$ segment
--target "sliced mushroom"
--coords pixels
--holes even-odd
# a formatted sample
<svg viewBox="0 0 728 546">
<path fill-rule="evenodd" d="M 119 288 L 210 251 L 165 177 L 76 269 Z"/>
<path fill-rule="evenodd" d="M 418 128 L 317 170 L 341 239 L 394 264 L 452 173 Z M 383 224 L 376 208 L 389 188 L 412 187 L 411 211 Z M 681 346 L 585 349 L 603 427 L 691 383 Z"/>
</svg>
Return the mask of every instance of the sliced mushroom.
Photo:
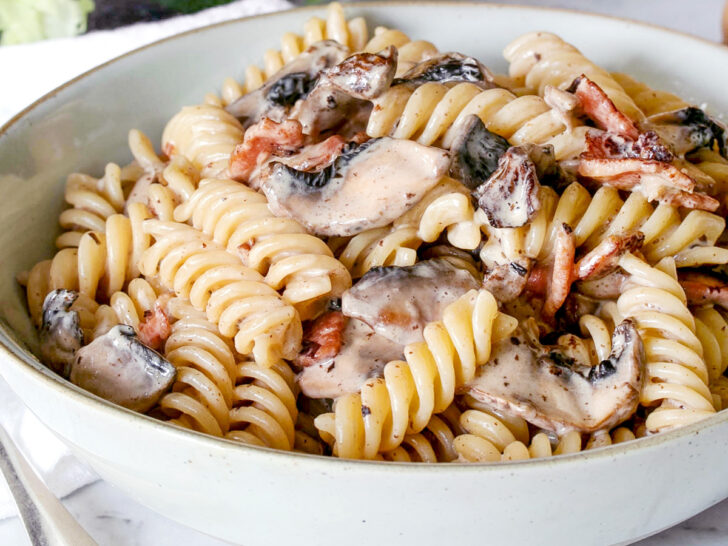
<svg viewBox="0 0 728 546">
<path fill-rule="evenodd" d="M 331 344 L 332 332 L 328 327 L 326 337 L 330 339 L 323 347 L 325 351 L 317 350 L 311 355 L 310 347 L 304 348 L 304 358 L 299 357 L 294 364 L 303 368 L 296 378 L 303 394 L 311 398 L 335 398 L 345 394 L 358 392 L 368 379 L 381 376 L 385 365 L 390 361 L 403 358 L 403 345 L 379 335 L 361 320 L 344 318 L 345 324 L 339 332 L 339 342 Z M 325 341 L 318 335 L 318 341 Z"/>
<path fill-rule="evenodd" d="M 449 173 L 472 191 L 484 182 L 488 180 L 496 170 L 500 159 L 510 146 L 506 139 L 489 131 L 477 115 L 472 114 L 465 119 L 460 131 L 453 141 L 451 148 L 452 160 Z"/>
<path fill-rule="evenodd" d="M 539 180 L 558 175 L 558 167 L 556 163 L 552 145 L 543 147 L 530 144 L 510 148 L 499 158 L 497 170 L 483 183 L 474 190 L 473 195 L 486 216 L 490 225 L 495 228 L 520 227 L 532 220 L 540 205 L 539 191 L 540 187 Z"/>
<path fill-rule="evenodd" d="M 334 40 L 327 40 L 313 44 L 309 49 L 285 66 L 260 88 L 243 96 L 225 108 L 240 120 L 246 128 L 266 117 L 277 122 L 283 122 L 291 108 L 300 99 L 306 97 L 313 88 L 321 71 L 335 65 L 345 58 L 349 50 Z"/>
<path fill-rule="evenodd" d="M 642 340 L 631 320 L 625 320 L 616 327 L 612 337 L 612 348 L 609 357 L 594 367 L 575 360 L 565 347 L 539 345 L 520 328 L 511 338 L 502 341 L 493 347 L 490 361 L 479 369 L 474 379 L 464 387 L 463 391 L 495 409 L 519 416 L 536 426 L 562 435 L 572 430 L 588 433 L 611 428 L 630 417 L 637 408 L 644 372 L 644 361 Z"/>
<path fill-rule="evenodd" d="M 445 83 L 450 82 L 470 82 L 487 89 L 495 87 L 493 75 L 490 70 L 473 57 L 467 57 L 459 53 L 444 53 L 428 59 L 414 66 L 401 77 L 393 81 L 392 85 L 406 84 L 419 85 L 429 82 Z"/>
<path fill-rule="evenodd" d="M 397 60 L 397 49 L 392 46 L 379 53 L 358 53 L 349 57 L 338 64 L 322 72 L 307 98 L 298 104 L 291 116 L 300 121 L 306 134 L 316 135 L 326 130 L 331 129 L 356 116 L 357 111 L 361 110 L 365 112 L 367 118 L 372 106 L 370 102 L 389 88 L 396 70 Z"/>
<path fill-rule="evenodd" d="M 503 264 L 494 264 L 486 270 L 484 274 L 483 287 L 492 293 L 496 298 L 500 302 L 506 303 L 515 300 L 525 290 L 530 277 L 530 272 L 533 264 L 531 259 L 527 258 L 524 258 Z"/>
<path fill-rule="evenodd" d="M 342 310 L 345 315 L 361 320 L 370 326 L 380 335 L 404 345 L 423 340 L 422 333 L 427 323 L 440 319 L 445 307 L 470 290 L 479 288 L 481 282 L 468 271 L 457 267 L 444 257 L 420 262 L 412 266 L 402 267 L 393 266 L 372 268 L 351 288 L 342 295 Z"/>
<path fill-rule="evenodd" d="M 622 270 L 617 270 L 605 276 L 594 280 L 581 281 L 574 284 L 574 289 L 578 292 L 586 296 L 601 300 L 616 300 L 622 292 L 628 277 Z"/>
<path fill-rule="evenodd" d="M 269 201 L 273 214 L 295 218 L 316 235 L 337 236 L 349 236 L 371 228 L 385 226 L 404 213 L 419 201 L 447 172 L 449 161 L 448 153 L 441 149 L 424 146 L 409 140 L 399 140 L 386 137 L 348 148 L 329 166 L 317 172 L 299 171 L 280 162 L 270 162 L 268 171 L 261 175 L 261 187 Z"/>
<path fill-rule="evenodd" d="M 76 353 L 82 346 L 84 339 L 78 312 L 70 310 L 73 304 L 79 296 L 79 292 L 62 289 L 57 289 L 49 293 L 45 298 L 42 310 L 42 323 L 40 331 L 40 350 L 43 361 L 50 369 L 64 377 L 68 377 Z"/>
<path fill-rule="evenodd" d="M 133 328 L 125 325 L 117 325 L 108 332 L 76 352 L 76 356 L 71 370 L 70 379 L 73 383 L 84 389 L 105 399 L 135 411 L 144 412 L 150 409 L 172 385 L 176 376 L 176 368 L 158 353 L 146 346 L 137 339 Z"/>
<path fill-rule="evenodd" d="M 726 151 L 726 131 L 724 126 L 710 117 L 702 110 L 696 107 L 689 107 L 678 110 L 655 115 L 647 119 L 647 124 L 658 133 L 663 140 L 669 143 L 676 154 L 682 156 L 702 147 L 712 148 L 716 145 L 721 155 L 728 158 Z"/>
</svg>

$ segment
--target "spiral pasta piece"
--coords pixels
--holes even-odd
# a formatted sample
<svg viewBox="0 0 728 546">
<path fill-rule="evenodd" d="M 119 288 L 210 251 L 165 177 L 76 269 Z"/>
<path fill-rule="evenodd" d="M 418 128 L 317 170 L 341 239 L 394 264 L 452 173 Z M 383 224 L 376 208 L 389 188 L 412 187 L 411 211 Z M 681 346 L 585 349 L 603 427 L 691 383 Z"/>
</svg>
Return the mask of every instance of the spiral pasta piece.
<svg viewBox="0 0 728 546">
<path fill-rule="evenodd" d="M 136 278 L 129 282 L 125 289 L 114 293 L 110 296 L 108 304 L 102 304 L 95 310 L 95 322 L 93 334 L 93 339 L 105 334 L 112 328 L 119 324 L 130 326 L 139 334 L 141 325 L 145 319 L 145 314 L 152 311 L 159 294 L 146 279 Z"/>
<path fill-rule="evenodd" d="M 262 86 L 269 78 L 315 43 L 324 40 L 333 40 L 347 47 L 353 51 L 361 51 L 367 43 L 368 33 L 366 21 L 361 16 L 347 21 L 342 6 L 337 2 L 333 2 L 327 6 L 327 15 L 325 20 L 318 17 L 311 17 L 305 22 L 302 36 L 289 31 L 282 36 L 279 50 L 268 49 L 263 56 L 263 69 L 255 65 L 250 65 L 245 69 L 244 83 L 240 84 L 232 78 L 226 78 L 222 86 L 221 96 L 223 105 L 230 104 L 242 96 Z"/>
<path fill-rule="evenodd" d="M 166 289 L 174 291 L 177 296 L 188 299 L 195 308 L 205 312 L 209 321 L 217 325 L 222 335 L 234 338 L 236 350 L 243 355 L 252 355 L 257 363 L 269 367 L 283 358 L 292 359 L 299 351 L 302 335 L 301 321 L 295 309 L 284 301 L 277 292 L 265 283 L 262 276 L 254 270 L 243 265 L 238 257 L 230 253 L 194 228 L 180 223 L 150 220 L 144 223 L 144 230 L 155 238 L 155 243 L 145 252 L 139 265 L 141 273 L 147 276 L 158 276 L 160 282 Z"/>
<path fill-rule="evenodd" d="M 644 114 L 637 105 L 610 73 L 585 57 L 580 51 L 557 36 L 546 32 L 532 32 L 519 37 L 506 46 L 503 53 L 505 58 L 509 63 L 509 75 L 524 85 L 535 94 L 542 96 L 547 85 L 562 89 L 567 89 L 578 76 L 585 75 L 601 87 L 617 108 L 634 121 L 638 121 L 644 119 Z"/>
<path fill-rule="evenodd" d="M 684 215 L 679 208 L 664 204 L 653 206 L 639 192 L 632 192 L 624 202 L 616 189 L 606 186 L 600 188 L 593 196 L 579 183 L 574 182 L 559 196 L 549 187 L 541 187 L 541 207 L 530 224 L 521 228 L 491 228 L 481 210 L 476 213 L 476 219 L 490 238 L 481 252 L 481 258 L 487 263 L 511 261 L 524 257 L 547 261 L 551 256 L 559 227 L 565 223 L 573 229 L 576 247 L 591 250 L 607 237 L 639 230 L 644 236 L 642 251 L 649 263 L 654 264 L 668 256 L 674 256 L 677 267 L 694 267 L 699 265 L 728 263 L 728 250 L 715 245 L 725 228 L 725 219 L 706 211 L 693 210 Z"/>
<path fill-rule="evenodd" d="M 678 282 L 674 262 L 671 258 L 666 258 L 653 267 L 631 254 L 625 254 L 620 260 L 620 266 L 630 275 L 627 287 L 616 302 L 620 317 L 633 319 L 644 343 L 646 362 L 646 378 L 640 397 L 640 403 L 649 407 L 659 406 L 647 417 L 646 425 L 648 432 L 656 432 L 691 423 L 711 415 L 716 411 L 711 393 L 708 387 L 710 373 L 704 357 L 702 344 L 696 333 L 696 321 L 687 307 L 684 291 Z"/>
<path fill-rule="evenodd" d="M 189 308 L 182 314 L 178 309 L 190 306 L 171 305 L 176 320 L 172 323 L 171 333 L 164 346 L 164 356 L 177 369 L 177 376 L 171 391 L 163 396 L 158 405 L 161 412 L 177 425 L 220 437 L 228 432 L 230 424 L 230 412 L 232 408 L 234 383 L 236 375 L 236 359 L 229 340 L 220 335 L 215 325 L 208 321 L 203 313 Z"/>
<path fill-rule="evenodd" d="M 88 231 L 82 234 L 78 243 L 78 248 L 72 247 L 63 248 L 57 252 L 53 259 L 40 262 L 32 268 L 25 279 L 26 295 L 29 310 L 34 323 L 39 326 L 41 322 L 43 301 L 48 293 L 57 289 L 64 289 L 78 291 L 84 300 L 105 302 L 113 294 L 122 290 L 127 282 L 139 276 L 139 272 L 136 265 L 142 253 L 149 245 L 149 237 L 142 231 L 141 223 L 150 216 L 147 207 L 140 203 L 133 203 L 128 208 L 128 217 L 121 214 L 111 214 L 102 225 L 102 231 Z M 93 328 L 94 321 L 93 317 L 85 323 L 84 329 Z M 96 310 L 95 306 L 90 312 L 92 317 Z"/>
<path fill-rule="evenodd" d="M 579 452 L 584 449 L 581 435 L 576 431 L 572 431 L 559 438 L 554 448 L 548 435 L 542 432 L 530 437 L 527 424 L 523 419 L 510 417 L 490 410 L 469 409 L 461 415 L 461 426 L 467 433 L 455 437 L 454 446 L 460 462 L 493 462 L 523 460 L 548 457 Z M 586 450 L 601 447 L 635 439 L 635 435 L 627 427 L 618 427 L 610 433 L 605 431 L 593 434 L 586 446 Z"/>
<path fill-rule="evenodd" d="M 474 377 L 477 367 L 488 361 L 492 343 L 511 333 L 516 326 L 515 319 L 499 312 L 495 298 L 486 290 L 472 290 L 445 308 L 442 321 L 431 322 L 424 329 L 424 341 L 407 345 L 404 351 L 406 361 L 391 361 L 384 367 L 383 378 L 369 379 L 358 393 L 345 395 L 335 400 L 335 412 L 318 416 L 315 422 L 324 440 L 332 443 L 334 453 L 342 458 L 373 459 L 381 452 L 388 452 L 397 448 L 408 434 L 417 434 L 425 428 L 433 414 L 444 412 L 453 401 L 456 389 Z"/>
<path fill-rule="evenodd" d="M 453 403 L 443 412 L 437 415 L 433 415 L 424 430 L 419 433 L 406 435 L 401 445 L 392 451 L 381 454 L 384 460 L 404 462 L 422 462 L 426 463 L 453 462 L 458 456 L 454 446 L 455 436 L 462 433 L 460 423 L 460 411 Z"/>
<path fill-rule="evenodd" d="M 553 145 L 557 160 L 577 157 L 583 151 L 586 133 L 589 129 L 585 126 L 567 127 L 561 114 L 552 109 L 541 97 L 530 95 L 519 97 L 502 88 L 484 90 L 473 83 L 460 83 L 453 86 L 432 82 L 428 82 L 414 89 L 406 85 L 396 85 L 374 101 L 374 108 L 368 122 L 366 132 L 371 137 L 389 136 L 411 139 L 425 145 L 438 144 L 447 149 L 451 147 L 453 140 L 469 115 L 477 115 L 483 122 L 488 130 L 505 138 L 513 145 L 528 143 Z"/>
<path fill-rule="evenodd" d="M 423 242 L 432 243 L 445 231 L 448 242 L 454 247 L 467 250 L 475 249 L 481 242 L 480 222 L 476 220 L 475 213 L 468 191 L 461 183 L 446 176 L 441 182 L 426 194 L 420 202 L 393 223 L 391 227 L 370 229 L 354 236 L 340 246 L 338 241 L 334 241 L 337 257 L 346 267 L 354 278 L 359 278 L 373 267 L 394 265 L 399 266 L 413 265 L 417 259 L 417 250 Z"/>
<path fill-rule="evenodd" d="M 233 440 L 285 450 L 293 450 L 300 435 L 296 435 L 295 426 L 298 414 L 296 403 L 296 390 L 294 374 L 285 362 L 278 362 L 270 367 L 264 367 L 252 362 L 242 362 L 237 364 L 236 384 L 233 394 L 233 407 L 230 412 L 230 430 L 225 436 Z"/>
<path fill-rule="evenodd" d="M 244 130 L 238 120 L 220 106 L 203 104 L 195 106 L 186 106 L 169 121 L 164 130 L 162 138 L 162 149 L 167 156 L 182 155 L 205 177 L 222 177 L 227 171 L 230 156 L 236 145 L 242 142 Z"/>
<path fill-rule="evenodd" d="M 417 236 L 417 228 L 412 226 L 402 226 L 394 228 L 376 228 L 365 231 L 351 238 L 337 256 L 339 260 L 350 271 L 352 278 L 359 278 L 372 268 L 379 266 L 406 266 L 413 265 L 417 260 L 417 248 L 422 244 L 422 240 Z"/>
<path fill-rule="evenodd" d="M 99 179 L 80 173 L 72 173 L 67 178 L 65 189 L 65 201 L 72 207 L 60 213 L 59 224 L 65 231 L 56 240 L 56 246 L 60 248 L 77 247 L 83 233 L 90 231 L 103 231 L 106 219 L 110 216 L 122 212 L 125 204 L 126 196 L 126 188 L 135 181 L 139 174 L 132 168 L 123 169 L 113 163 L 106 164 L 104 176 Z"/>
<path fill-rule="evenodd" d="M 308 233 L 299 222 L 291 218 L 277 217 L 270 212 L 265 196 L 231 180 L 207 180 L 201 182 L 199 187 L 188 200 L 175 210 L 175 221 L 187 221 L 233 253 L 240 255 L 245 265 L 254 269 L 265 276 L 265 281 L 276 290 L 283 290 L 283 298 L 295 306 L 303 320 L 315 317 L 325 306 L 328 300 L 337 298 L 351 286 L 351 276 L 342 263 L 336 259 L 328 246 L 320 239 Z"/>
<path fill-rule="evenodd" d="M 169 307 L 175 320 L 172 326 L 172 332 L 165 345 L 165 356 L 177 369 L 177 379 L 171 391 L 162 398 L 158 406 L 177 425 L 241 442 L 288 450 L 292 449 L 293 427 L 297 416 L 295 383 L 293 373 L 285 363 L 279 362 L 268 369 L 237 356 L 229 340 L 220 334 L 216 326 L 207 320 L 204 314 L 180 299 L 171 300 Z"/>
<path fill-rule="evenodd" d="M 654 89 L 626 74 L 614 72 L 610 74 L 617 84 L 619 84 L 640 110 L 647 116 L 651 116 L 662 113 L 681 109 L 690 105 L 679 97 L 671 93 Z"/>
<path fill-rule="evenodd" d="M 713 394 L 722 397 L 721 393 L 716 392 L 717 385 L 721 384 L 725 378 L 723 375 L 728 367 L 728 321 L 725 311 L 718 310 L 714 305 L 693 310 L 696 327 L 696 334 L 700 340 L 703 348 L 704 358 L 708 367 L 709 375 L 709 385 Z M 726 407 L 722 403 L 720 407 Z"/>
<path fill-rule="evenodd" d="M 148 248 L 150 241 L 149 236 L 142 230 L 142 223 L 151 216 L 145 204 L 133 203 L 127 207 L 128 216 L 117 214 L 111 216 L 107 219 L 104 232 L 90 231 L 81 236 L 77 252 L 78 261 L 77 266 L 78 291 L 91 299 L 105 301 L 114 293 L 122 290 L 127 282 L 139 276 L 138 263 L 144 251 Z"/>
</svg>

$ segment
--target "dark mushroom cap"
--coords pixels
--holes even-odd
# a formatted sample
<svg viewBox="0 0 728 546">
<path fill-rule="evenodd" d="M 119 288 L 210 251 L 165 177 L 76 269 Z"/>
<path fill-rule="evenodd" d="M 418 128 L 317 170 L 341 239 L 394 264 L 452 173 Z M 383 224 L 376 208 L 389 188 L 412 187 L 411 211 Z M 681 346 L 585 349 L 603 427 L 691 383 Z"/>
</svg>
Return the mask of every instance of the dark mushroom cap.
<svg viewBox="0 0 728 546">
<path fill-rule="evenodd" d="M 42 314 L 42 322 L 40 332 L 40 349 L 43 362 L 55 372 L 67 378 L 76 352 L 82 346 L 84 339 L 78 312 L 70 310 L 72 305 L 79 296 L 79 292 L 63 289 L 50 291 L 44 300 Z"/>
<path fill-rule="evenodd" d="M 372 105 L 370 101 L 378 97 L 388 89 L 396 72 L 397 60 L 397 49 L 391 46 L 379 53 L 357 53 L 345 59 L 338 64 L 322 71 L 315 85 L 305 100 L 298 104 L 291 116 L 301 123 L 306 134 L 315 135 L 327 130 L 336 128 L 355 118 L 369 115 Z"/>
<path fill-rule="evenodd" d="M 285 66 L 268 80 L 261 88 L 244 95 L 228 106 L 226 110 L 239 119 L 245 128 L 260 121 L 264 116 L 277 122 L 282 122 L 296 102 L 308 95 L 314 87 L 320 73 L 325 69 L 335 65 L 347 56 L 348 49 L 335 41 L 325 40 L 314 44 L 306 51 Z"/>
<path fill-rule="evenodd" d="M 540 208 L 540 179 L 550 177 L 558 169 L 551 145 L 543 147 L 530 144 L 510 148 L 500 157 L 496 171 L 483 183 L 474 190 L 473 195 L 476 199 L 480 208 L 484 211 L 490 225 L 495 228 L 520 227 L 529 222 Z"/>
<path fill-rule="evenodd" d="M 648 118 L 647 125 L 655 130 L 661 138 L 670 144 L 677 155 L 684 155 L 701 148 L 712 148 L 716 145 L 722 156 L 728 158 L 726 151 L 726 135 L 725 126 L 707 115 L 702 109 L 692 106 L 678 110 L 655 115 Z"/>
<path fill-rule="evenodd" d="M 161 355 L 139 341 L 132 327 L 124 325 L 117 325 L 108 332 L 76 352 L 76 356 L 70 374 L 70 380 L 80 387 L 107 400 L 136 411 L 145 412 L 154 406 L 159 399 L 172 385 L 176 376 L 176 368 Z"/>
<path fill-rule="evenodd" d="M 510 145 L 506 139 L 489 131 L 477 115 L 472 114 L 465 119 L 460 131 L 454 139 L 451 148 L 452 160 L 450 170 L 450 175 L 459 180 L 472 191 L 488 179 L 497 170 L 499 159 L 508 149 Z"/>
<path fill-rule="evenodd" d="M 418 85 L 429 82 L 445 83 L 450 82 L 470 82 L 487 89 L 495 87 L 492 73 L 475 58 L 466 56 L 456 52 L 444 53 L 428 59 L 414 66 L 401 77 L 394 80 L 391 85 L 407 84 Z"/>
</svg>

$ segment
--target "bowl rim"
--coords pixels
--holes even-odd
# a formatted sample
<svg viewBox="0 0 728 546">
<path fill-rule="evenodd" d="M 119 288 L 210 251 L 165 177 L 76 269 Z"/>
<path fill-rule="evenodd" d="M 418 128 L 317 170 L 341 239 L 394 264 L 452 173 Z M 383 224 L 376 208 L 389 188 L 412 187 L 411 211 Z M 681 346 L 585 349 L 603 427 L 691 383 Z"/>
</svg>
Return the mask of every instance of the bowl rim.
<svg viewBox="0 0 728 546">
<path fill-rule="evenodd" d="M 509 472 L 515 467 L 540 468 L 569 464 L 576 460 L 589 461 L 626 456 L 629 452 L 654 450 L 665 444 L 715 428 L 728 420 L 728 411 L 722 411 L 694 423 L 668 431 L 634 440 L 579 452 L 538 459 L 473 463 L 455 461 L 448 464 L 426 464 L 411 462 L 356 460 L 302 453 L 246 444 L 181 427 L 112 403 L 80 388 L 46 368 L 34 354 L 5 332 L 13 331 L 2 321 L 0 325 L 0 364 L 6 360 L 13 365 L 20 365 L 20 373 L 25 373 L 35 381 L 60 392 L 60 396 L 70 396 L 80 404 L 89 404 L 94 412 L 103 412 L 113 419 L 126 419 L 145 427 L 149 426 L 172 438 L 194 442 L 198 447 L 225 451 L 231 449 L 248 451 L 251 456 L 273 457 L 282 461 L 306 461 L 306 464 L 328 466 L 332 464 L 360 467 L 385 471 L 389 469 L 398 472 L 404 469 L 421 472 L 441 471 L 474 472 Z M 356 8 L 367 8 L 440 6 L 455 7 L 462 6 L 518 12 L 528 11 L 558 13 L 613 23 L 623 23 L 681 37 L 715 50 L 718 55 L 728 56 L 728 46 L 684 32 L 628 18 L 582 11 L 578 9 L 458 0 L 454 1 L 440 0 L 379 0 L 353 3 Z M 119 55 L 82 73 L 38 98 L 0 126 L 0 145 L 14 127 L 20 123 L 34 110 L 63 91 L 106 67 L 158 45 L 201 32 L 213 32 L 217 28 L 265 18 L 275 18 L 284 14 L 325 12 L 327 5 L 317 5 L 235 18 L 191 29 L 159 39 Z"/>
</svg>

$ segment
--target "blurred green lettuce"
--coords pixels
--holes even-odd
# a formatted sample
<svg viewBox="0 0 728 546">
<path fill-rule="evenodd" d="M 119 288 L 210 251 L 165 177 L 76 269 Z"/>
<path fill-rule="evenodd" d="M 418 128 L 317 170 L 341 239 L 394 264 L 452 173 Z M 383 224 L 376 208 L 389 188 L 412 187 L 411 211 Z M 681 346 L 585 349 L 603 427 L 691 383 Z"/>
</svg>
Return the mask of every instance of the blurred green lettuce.
<svg viewBox="0 0 728 546">
<path fill-rule="evenodd" d="M 85 32 L 87 23 L 87 16 L 94 8 L 94 0 L 0 0 L 0 45 L 6 45 L 37 41 L 49 38 L 56 38 L 73 36 Z"/>
</svg>

